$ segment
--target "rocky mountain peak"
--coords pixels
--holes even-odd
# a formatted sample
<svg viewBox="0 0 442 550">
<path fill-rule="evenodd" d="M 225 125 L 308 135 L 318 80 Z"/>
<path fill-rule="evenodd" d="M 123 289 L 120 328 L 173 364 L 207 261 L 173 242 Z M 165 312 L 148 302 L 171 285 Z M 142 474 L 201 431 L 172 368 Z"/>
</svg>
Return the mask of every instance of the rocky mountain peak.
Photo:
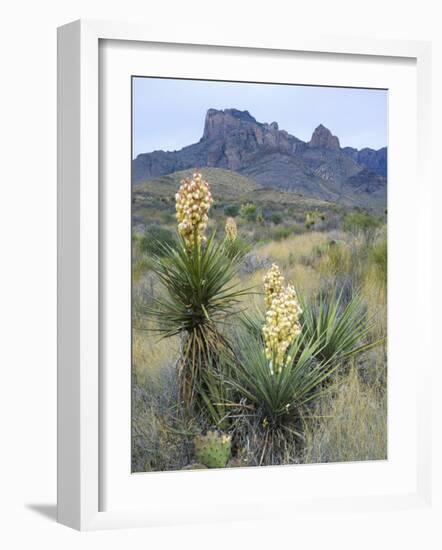
<svg viewBox="0 0 442 550">
<path fill-rule="evenodd" d="M 223 137 L 233 130 L 239 129 L 243 126 L 254 126 L 259 124 L 253 116 L 252 117 L 248 111 L 241 111 L 233 108 L 221 110 L 213 109 L 209 109 L 206 114 L 205 121 L 204 130 L 202 139 L 210 139 Z"/>
<path fill-rule="evenodd" d="M 333 150 L 340 150 L 340 145 L 338 137 L 334 136 L 329 129 L 321 124 L 314 130 L 311 139 L 308 145 L 312 148 L 321 148 Z"/>
</svg>

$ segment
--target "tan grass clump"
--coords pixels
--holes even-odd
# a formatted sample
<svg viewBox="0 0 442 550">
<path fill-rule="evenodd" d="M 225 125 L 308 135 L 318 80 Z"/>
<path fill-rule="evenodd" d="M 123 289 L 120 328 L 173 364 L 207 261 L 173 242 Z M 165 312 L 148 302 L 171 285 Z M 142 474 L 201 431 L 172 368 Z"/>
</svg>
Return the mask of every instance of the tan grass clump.
<svg viewBox="0 0 442 550">
<path fill-rule="evenodd" d="M 177 337 L 170 339 L 160 339 L 152 333 L 145 330 L 141 330 L 133 329 L 132 336 L 132 361 L 134 372 L 140 382 L 146 382 L 153 383 L 157 378 L 162 376 L 162 372 L 167 365 L 176 361 L 178 356 L 179 344 L 179 338 Z M 155 326 L 151 323 L 148 328 L 152 330 Z"/>
<path fill-rule="evenodd" d="M 325 244 L 329 236 L 325 233 L 313 232 L 300 235 L 293 236 L 278 242 L 274 241 L 268 243 L 258 248 L 257 253 L 261 256 L 270 258 L 283 267 L 289 265 L 294 258 L 295 263 L 299 258 L 311 255 L 315 247 Z"/>
<path fill-rule="evenodd" d="M 385 391 L 380 387 L 363 383 L 354 367 L 337 386 L 334 392 L 330 392 L 323 397 L 314 415 L 320 419 L 307 424 L 305 435 L 305 455 L 303 461 L 307 463 L 337 462 L 387 459 L 387 397 Z"/>
</svg>

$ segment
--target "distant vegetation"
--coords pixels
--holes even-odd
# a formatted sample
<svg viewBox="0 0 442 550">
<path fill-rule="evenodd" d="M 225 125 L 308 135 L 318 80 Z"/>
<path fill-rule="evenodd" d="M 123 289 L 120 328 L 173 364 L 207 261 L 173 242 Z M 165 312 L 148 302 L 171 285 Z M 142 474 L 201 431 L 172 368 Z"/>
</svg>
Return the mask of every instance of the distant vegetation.
<svg viewBox="0 0 442 550">
<path fill-rule="evenodd" d="M 176 244 L 176 237 L 172 231 L 163 227 L 156 225 L 151 225 L 146 227 L 146 229 L 140 240 L 140 249 L 142 253 L 151 256 L 163 256 L 165 253 L 165 247 L 174 247 Z"/>
</svg>

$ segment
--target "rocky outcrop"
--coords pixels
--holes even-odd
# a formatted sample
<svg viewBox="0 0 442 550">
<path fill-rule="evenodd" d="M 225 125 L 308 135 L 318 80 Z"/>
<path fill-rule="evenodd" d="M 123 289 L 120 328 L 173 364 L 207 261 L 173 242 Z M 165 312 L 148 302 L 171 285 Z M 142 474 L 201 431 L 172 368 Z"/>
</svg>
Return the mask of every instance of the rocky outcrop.
<svg viewBox="0 0 442 550">
<path fill-rule="evenodd" d="M 232 109 L 219 110 L 209 109 L 206 114 L 203 133 L 199 142 L 174 152 L 157 151 L 140 155 L 132 162 L 132 180 L 135 185 L 156 177 L 191 168 L 211 167 L 222 168 L 239 172 L 266 186 L 329 200 L 338 200 L 344 188 L 357 188 L 358 197 L 363 193 L 369 195 L 373 188 L 379 194 L 379 189 L 386 186 L 385 178 L 387 161 L 387 150 L 357 149 L 347 148 L 341 149 L 338 137 L 334 136 L 331 131 L 321 124 L 315 129 L 309 142 L 304 142 L 284 130 L 280 130 L 277 122 L 260 123 L 247 111 Z M 349 178 L 353 179 L 346 185 Z"/>
<path fill-rule="evenodd" d="M 325 127 L 321 123 L 314 131 L 312 135 L 311 139 L 308 145 L 311 148 L 330 149 L 328 150 L 340 151 L 340 146 L 339 139 L 331 133 L 331 131 Z"/>
<path fill-rule="evenodd" d="M 385 177 L 387 176 L 387 146 L 377 150 L 369 148 L 364 148 L 360 150 L 350 147 L 346 147 L 341 150 L 347 155 L 354 159 L 357 163 L 378 175 Z"/>
</svg>

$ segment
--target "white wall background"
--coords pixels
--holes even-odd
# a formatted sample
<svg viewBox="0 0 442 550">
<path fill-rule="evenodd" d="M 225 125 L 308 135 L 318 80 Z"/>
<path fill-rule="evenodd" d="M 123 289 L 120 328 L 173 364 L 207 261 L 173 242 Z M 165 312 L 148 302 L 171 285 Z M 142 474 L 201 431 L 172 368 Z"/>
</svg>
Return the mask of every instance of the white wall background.
<svg viewBox="0 0 442 550">
<path fill-rule="evenodd" d="M 244 30 L 254 27 L 269 35 L 296 33 L 298 28 L 316 34 L 343 34 L 433 40 L 434 48 L 433 100 L 434 106 L 434 183 L 441 199 L 441 182 L 437 149 L 441 147 L 442 46 L 440 2 L 431 0 L 410 1 L 358 0 L 276 0 L 259 4 L 256 0 L 225 0 L 214 2 L 196 0 L 159 2 L 144 0 L 52 0 L 3 2 L 1 11 L 0 158 L 0 259 L 0 371 L 1 375 L 0 392 L 1 445 L 0 456 L 0 546 L 6 549 L 25 548 L 117 548 L 184 549 L 297 548 L 352 548 L 377 550 L 389 548 L 414 549 L 440 548 L 442 537 L 435 521 L 441 517 L 440 498 L 432 511 L 404 512 L 366 517 L 362 515 L 293 518 L 291 523 L 240 524 L 79 534 L 55 523 L 56 459 L 56 58 L 56 27 L 79 17 L 89 18 L 143 21 L 166 28 L 177 25 L 186 26 L 193 37 L 202 26 L 233 27 Z M 440 426 L 435 424 L 436 448 L 435 482 L 440 489 L 441 476 L 437 469 L 441 464 Z M 439 245 L 439 257 L 435 259 L 435 280 L 442 280 Z M 433 383 L 435 407 L 440 411 L 439 385 Z M 439 214 L 433 230 L 442 238 L 441 218 Z"/>
</svg>

